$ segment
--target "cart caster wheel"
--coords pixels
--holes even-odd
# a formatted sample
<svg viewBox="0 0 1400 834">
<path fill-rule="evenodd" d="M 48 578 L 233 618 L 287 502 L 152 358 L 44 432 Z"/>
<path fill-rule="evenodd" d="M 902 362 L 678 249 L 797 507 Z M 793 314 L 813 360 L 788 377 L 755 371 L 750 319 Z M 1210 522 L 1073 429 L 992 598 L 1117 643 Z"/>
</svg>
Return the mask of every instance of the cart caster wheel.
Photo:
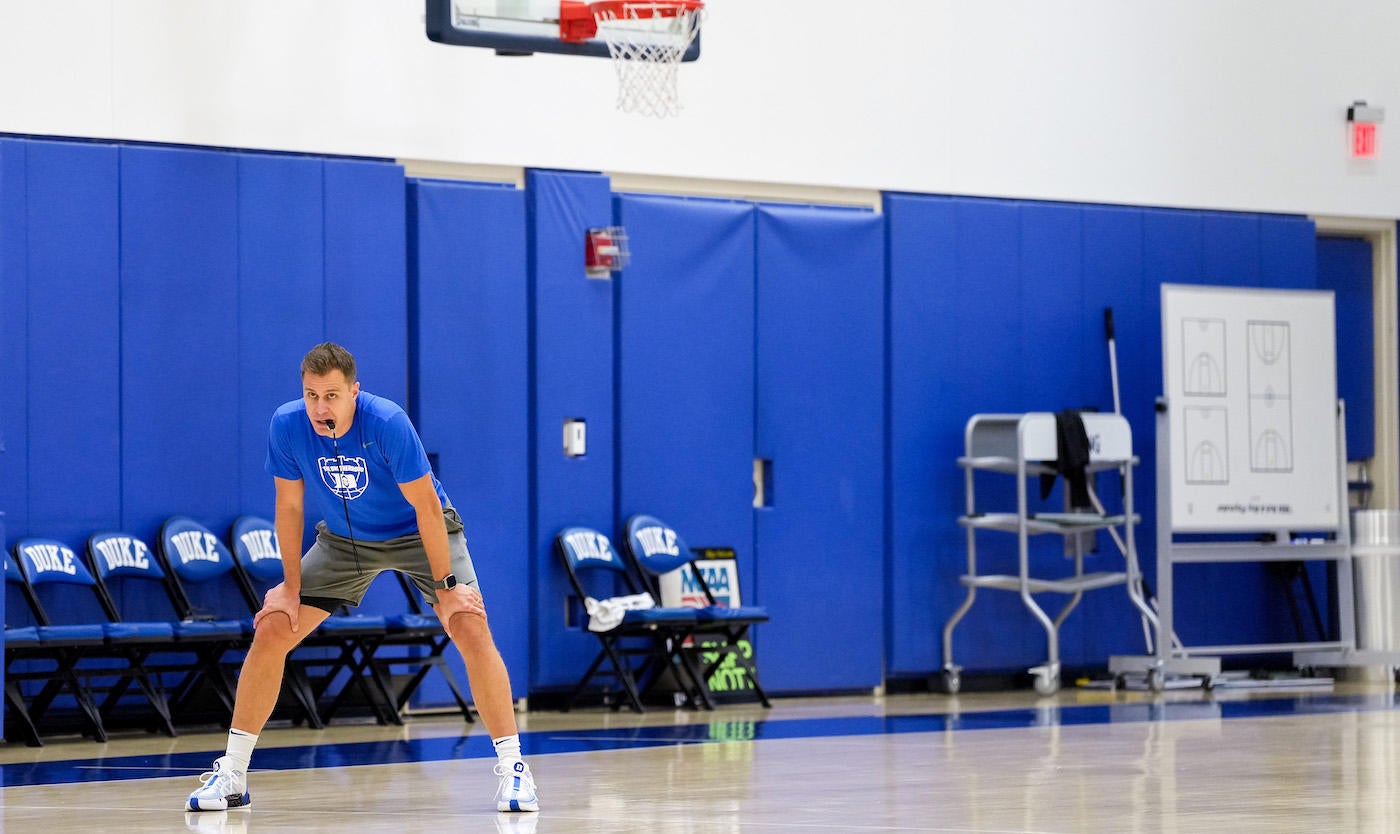
<svg viewBox="0 0 1400 834">
<path fill-rule="evenodd" d="M 1159 669 L 1153 669 L 1148 671 L 1147 676 L 1147 683 L 1149 691 L 1160 693 L 1165 689 L 1165 674 Z"/>
<path fill-rule="evenodd" d="M 1033 687 L 1037 695 L 1044 696 L 1049 696 L 1055 694 L 1060 688 L 1059 675 L 1043 674 L 1036 674 L 1034 677 Z"/>
<path fill-rule="evenodd" d="M 945 671 L 943 674 L 943 684 L 945 692 L 951 695 L 955 695 L 959 693 L 961 684 L 960 673 L 955 671 Z"/>
</svg>

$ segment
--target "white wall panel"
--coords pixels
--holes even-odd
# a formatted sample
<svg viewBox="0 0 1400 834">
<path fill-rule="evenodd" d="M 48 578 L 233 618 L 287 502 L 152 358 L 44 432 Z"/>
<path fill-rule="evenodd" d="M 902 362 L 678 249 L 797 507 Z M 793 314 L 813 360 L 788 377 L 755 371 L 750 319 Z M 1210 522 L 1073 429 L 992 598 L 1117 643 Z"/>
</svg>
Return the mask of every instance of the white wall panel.
<svg viewBox="0 0 1400 834">
<path fill-rule="evenodd" d="M 1400 34 L 1400 5 L 1390 0 L 1234 0 L 1181 0 L 1167 4 L 1096 0 L 969 2 L 937 0 L 710 0 L 701 60 L 680 70 L 685 112 L 665 122 L 615 112 L 613 75 L 607 61 L 547 55 L 505 59 L 485 50 L 435 45 L 423 35 L 423 0 L 73 0 L 8 0 L 0 5 L 0 132 L 142 140 L 497 165 L 531 166 L 803 185 L 1345 215 L 1400 216 L 1400 169 L 1384 127 L 1381 160 L 1357 164 L 1346 159 L 1344 110 L 1354 97 L 1389 108 L 1400 123 L 1400 64 L 1391 45 Z"/>
</svg>

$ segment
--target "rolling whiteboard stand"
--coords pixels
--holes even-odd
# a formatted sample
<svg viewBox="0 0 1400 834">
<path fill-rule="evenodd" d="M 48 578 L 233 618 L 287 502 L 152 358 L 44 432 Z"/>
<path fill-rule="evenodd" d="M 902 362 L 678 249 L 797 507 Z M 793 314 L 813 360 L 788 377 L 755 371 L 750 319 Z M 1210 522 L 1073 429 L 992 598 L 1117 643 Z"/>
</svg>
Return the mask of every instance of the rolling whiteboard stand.
<svg viewBox="0 0 1400 834">
<path fill-rule="evenodd" d="M 1165 396 L 1157 402 L 1157 635 L 1155 653 L 1146 657 L 1111 657 L 1109 667 L 1113 674 L 1146 673 L 1150 689 L 1161 690 L 1170 676 L 1201 677 L 1208 687 L 1219 674 L 1221 655 L 1290 652 L 1299 668 L 1380 665 L 1395 661 L 1357 649 L 1345 462 L 1344 406 L 1336 397 L 1332 293 L 1166 285 L 1162 287 Z M 1179 563 L 1336 561 L 1339 641 L 1184 646 L 1175 636 L 1174 567 Z M 1251 534 L 1270 541 L 1238 541 L 1238 534 Z M 1176 541 L 1177 534 L 1195 534 L 1195 541 Z"/>
<path fill-rule="evenodd" d="M 1132 452 L 1130 424 L 1119 414 L 1083 413 L 1082 418 L 1091 449 L 1087 473 L 1118 470 L 1123 488 L 1123 513 L 1105 513 L 1090 479 L 1089 491 L 1097 512 L 1031 513 L 1028 506 L 1027 480 L 1055 474 L 1059 451 L 1055 413 L 1037 412 L 1022 414 L 975 414 L 965 426 L 965 453 L 957 462 L 964 471 L 966 511 L 957 521 L 966 529 L 967 571 L 959 580 L 968 589 L 966 598 L 943 629 L 943 686 L 951 695 L 959 692 L 961 667 L 953 661 L 952 631 L 973 605 L 978 588 L 1016 592 L 1046 633 L 1047 661 L 1030 669 L 1037 694 L 1050 696 L 1060 688 L 1059 628 L 1087 591 L 1122 585 L 1143 615 L 1148 615 L 1132 532 L 1138 520 L 1132 504 L 1132 468 L 1139 462 Z M 1073 574 L 1051 578 L 1032 575 L 1028 538 L 1040 534 L 1056 534 L 1072 543 Z M 977 561 L 977 532 L 981 530 L 1015 534 L 1018 547 L 1018 571 L 1015 575 L 979 573 Z M 1000 472 L 1016 477 L 1016 506 L 1014 511 L 987 512 L 978 508 L 974 487 L 976 471 Z M 1086 532 L 1109 531 L 1124 559 L 1123 570 L 1085 572 Z M 1053 619 L 1031 595 L 1047 593 L 1069 596 Z"/>
</svg>

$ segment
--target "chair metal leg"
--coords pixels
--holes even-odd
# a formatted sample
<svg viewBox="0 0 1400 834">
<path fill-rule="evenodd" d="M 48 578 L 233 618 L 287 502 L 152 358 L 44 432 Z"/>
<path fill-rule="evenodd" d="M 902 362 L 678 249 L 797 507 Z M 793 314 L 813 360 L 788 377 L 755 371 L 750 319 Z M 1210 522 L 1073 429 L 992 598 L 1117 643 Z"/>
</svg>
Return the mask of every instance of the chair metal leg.
<svg viewBox="0 0 1400 834">
<path fill-rule="evenodd" d="M 376 644 L 372 646 L 363 645 L 358 638 L 346 638 L 341 641 L 340 655 L 333 667 L 333 675 L 344 669 L 348 675 L 346 682 L 322 715 L 323 720 L 328 722 L 343 703 L 352 686 L 364 696 L 366 702 L 374 713 L 378 724 L 402 725 L 403 721 L 394 705 L 394 699 L 391 689 L 386 689 L 382 681 L 371 674 L 367 674 Z M 366 682 L 368 676 L 373 686 Z"/>
<path fill-rule="evenodd" d="M 443 646 L 435 643 L 436 648 L 424 657 L 376 658 L 371 668 L 381 687 L 393 693 L 391 697 L 395 708 L 400 714 L 432 669 L 439 671 L 463 716 L 466 723 L 476 723 L 472 709 L 455 677 L 451 665 L 441 653 Z M 415 666 L 416 670 L 405 684 L 395 691 L 392 681 L 392 670 L 393 666 Z"/>
<path fill-rule="evenodd" d="M 78 675 L 69 668 L 66 678 L 71 693 L 77 702 L 80 710 L 88 720 L 95 741 L 99 743 L 105 743 L 108 739 L 100 709 Z"/>
<path fill-rule="evenodd" d="M 605 648 L 601 649 L 574 689 L 564 707 L 564 711 L 568 711 L 587 688 L 588 684 L 602 664 L 609 658 L 609 651 Z"/>
<path fill-rule="evenodd" d="M 17 722 L 26 744 L 32 747 L 44 747 L 36 725 L 25 703 L 22 691 L 19 682 L 7 676 L 5 683 L 5 698 L 18 722 L 10 721 L 11 728 Z"/>
<path fill-rule="evenodd" d="M 708 686 L 709 672 L 702 673 L 697 664 L 694 655 L 678 644 L 676 652 L 676 656 L 686 673 L 691 679 L 694 689 L 694 695 L 688 696 L 693 703 L 698 697 L 699 702 L 698 707 L 711 711 L 715 709 L 715 704 Z"/>
<path fill-rule="evenodd" d="M 124 693 L 129 687 L 129 682 L 135 682 L 149 704 L 155 712 L 160 730 L 169 737 L 176 737 L 177 733 L 171 717 L 170 708 L 166 696 L 145 665 L 145 660 L 150 654 L 152 650 L 130 650 L 125 654 L 129 673 L 124 677 L 122 687 L 114 687 L 113 693 Z M 119 696 L 109 695 L 102 707 L 103 718 L 109 718 Z"/>
</svg>

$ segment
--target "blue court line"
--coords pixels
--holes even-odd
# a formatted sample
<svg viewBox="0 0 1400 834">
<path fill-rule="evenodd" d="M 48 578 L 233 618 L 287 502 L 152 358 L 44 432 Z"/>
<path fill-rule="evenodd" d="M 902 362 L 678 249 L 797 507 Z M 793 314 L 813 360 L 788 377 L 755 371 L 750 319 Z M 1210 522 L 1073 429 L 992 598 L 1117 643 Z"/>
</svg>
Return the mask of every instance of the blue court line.
<svg viewBox="0 0 1400 834">
<path fill-rule="evenodd" d="M 755 720 L 715 720 L 705 723 L 627 728 L 521 732 L 524 753 L 534 755 L 742 741 L 941 732 L 1298 715 L 1319 715 L 1400 709 L 1400 693 L 1370 695 L 1318 694 L 1221 702 L 1209 701 L 1146 702 L 1114 704 L 1066 705 L 956 713 Z M 264 748 L 256 752 L 254 772 L 495 757 L 494 750 L 484 732 L 461 736 Z M 7 764 L 0 767 L 0 786 L 15 786 L 125 780 L 200 774 L 207 769 L 218 751 Z"/>
</svg>

